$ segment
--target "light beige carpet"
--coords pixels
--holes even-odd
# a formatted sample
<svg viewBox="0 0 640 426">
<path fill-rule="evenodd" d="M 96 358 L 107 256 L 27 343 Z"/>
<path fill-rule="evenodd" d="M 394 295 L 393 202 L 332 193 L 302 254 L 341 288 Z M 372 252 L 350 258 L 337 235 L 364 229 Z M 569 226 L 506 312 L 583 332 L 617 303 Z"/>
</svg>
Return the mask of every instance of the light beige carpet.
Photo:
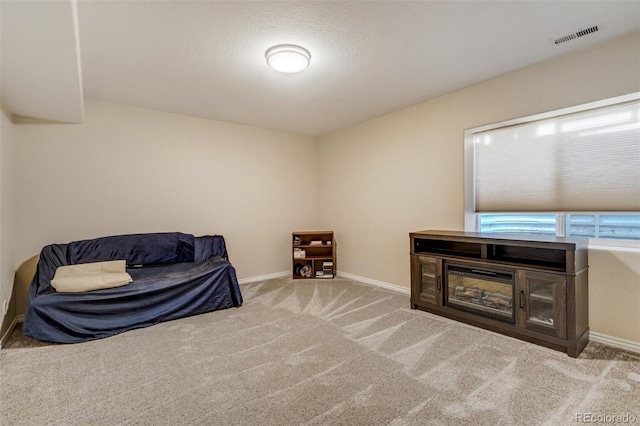
<svg viewBox="0 0 640 426">
<path fill-rule="evenodd" d="M 591 343 L 577 360 L 564 354 L 408 308 L 409 296 L 342 279 L 299 281 L 280 279 L 243 285 L 244 306 L 165 323 L 97 341 L 72 345 L 41 344 L 15 332 L 0 356 L 0 425 L 113 425 L 117 424 L 148 425 L 464 425 L 576 425 L 576 416 L 632 415 L 640 424 L 640 356 Z"/>
</svg>

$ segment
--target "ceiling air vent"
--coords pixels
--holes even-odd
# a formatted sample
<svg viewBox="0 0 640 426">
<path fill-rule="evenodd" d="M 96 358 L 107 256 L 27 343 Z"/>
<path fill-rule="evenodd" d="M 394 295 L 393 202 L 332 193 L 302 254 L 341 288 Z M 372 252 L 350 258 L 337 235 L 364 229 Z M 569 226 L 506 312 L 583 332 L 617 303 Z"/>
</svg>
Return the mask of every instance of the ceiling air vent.
<svg viewBox="0 0 640 426">
<path fill-rule="evenodd" d="M 586 29 L 577 31 L 576 33 L 576 37 L 581 37 L 591 33 L 596 32 L 598 31 L 598 27 L 597 25 Z"/>
<path fill-rule="evenodd" d="M 557 45 L 592 33 L 599 31 L 599 27 L 600 26 L 596 25 L 585 29 L 581 29 L 575 32 L 553 40 L 553 43 Z"/>
<path fill-rule="evenodd" d="M 560 44 L 571 40 L 576 38 L 576 35 L 573 33 L 560 38 L 559 38 L 554 41 L 554 44 Z"/>
</svg>

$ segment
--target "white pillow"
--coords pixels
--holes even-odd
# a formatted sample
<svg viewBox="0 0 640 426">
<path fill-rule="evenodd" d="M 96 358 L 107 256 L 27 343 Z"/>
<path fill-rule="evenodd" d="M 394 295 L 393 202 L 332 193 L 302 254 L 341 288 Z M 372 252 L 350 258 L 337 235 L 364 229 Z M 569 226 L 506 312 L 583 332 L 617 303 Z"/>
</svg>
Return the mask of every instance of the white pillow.
<svg viewBox="0 0 640 426">
<path fill-rule="evenodd" d="M 115 261 L 98 262 L 63 266 L 57 268 L 51 284 L 58 292 L 83 292 L 107 288 L 119 287 L 127 284 L 133 281 L 131 277 L 126 271 L 126 260 L 117 260 Z"/>
</svg>

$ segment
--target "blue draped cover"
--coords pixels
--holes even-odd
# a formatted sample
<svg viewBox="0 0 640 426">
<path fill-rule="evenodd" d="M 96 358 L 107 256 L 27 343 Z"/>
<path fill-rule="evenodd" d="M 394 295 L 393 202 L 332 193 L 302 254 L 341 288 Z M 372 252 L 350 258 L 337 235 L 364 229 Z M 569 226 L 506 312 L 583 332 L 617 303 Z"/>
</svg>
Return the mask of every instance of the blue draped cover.
<svg viewBox="0 0 640 426">
<path fill-rule="evenodd" d="M 195 238 L 193 235 L 175 232 L 169 233 L 134 234 L 113 236 L 72 242 L 68 244 L 68 256 L 71 264 L 76 264 L 125 259 L 128 266 L 139 265 L 155 265 L 194 261 L 194 242 Z"/>
<path fill-rule="evenodd" d="M 43 248 L 34 278 L 31 284 L 29 296 L 30 301 L 23 326 L 23 334 L 39 340 L 62 343 L 77 343 L 107 337 L 133 329 L 147 327 L 161 322 L 242 305 L 243 301 L 233 266 L 229 263 L 223 236 L 191 237 L 193 261 L 166 263 L 167 255 L 159 254 L 163 264 L 137 268 L 126 268 L 134 281 L 126 286 L 79 293 L 58 293 L 50 284 L 57 267 L 70 264 L 70 244 L 53 244 Z M 86 250 L 88 246 L 115 252 L 119 259 L 130 259 L 122 249 L 128 245 L 139 253 L 140 245 L 134 244 L 136 236 L 118 236 L 132 238 L 116 249 L 108 244 L 117 240 L 83 243 L 81 251 L 88 255 L 73 260 L 86 260 L 77 263 L 87 263 L 86 259 L 117 260 L 98 257 Z M 189 238 L 183 234 L 173 233 L 163 235 L 179 244 L 189 243 Z M 183 253 L 185 248 L 167 249 L 175 253 Z M 136 234 L 143 239 L 154 234 Z"/>
</svg>

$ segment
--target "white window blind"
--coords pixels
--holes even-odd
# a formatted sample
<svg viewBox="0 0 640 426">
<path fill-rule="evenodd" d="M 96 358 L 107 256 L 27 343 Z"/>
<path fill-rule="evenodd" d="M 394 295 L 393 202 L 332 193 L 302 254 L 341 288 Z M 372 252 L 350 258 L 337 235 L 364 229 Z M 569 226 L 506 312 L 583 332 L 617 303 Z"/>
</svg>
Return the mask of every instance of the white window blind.
<svg viewBox="0 0 640 426">
<path fill-rule="evenodd" d="M 475 133 L 473 137 L 474 153 L 474 204 L 476 212 L 549 212 L 640 211 L 640 99 L 613 105 Z"/>
</svg>

